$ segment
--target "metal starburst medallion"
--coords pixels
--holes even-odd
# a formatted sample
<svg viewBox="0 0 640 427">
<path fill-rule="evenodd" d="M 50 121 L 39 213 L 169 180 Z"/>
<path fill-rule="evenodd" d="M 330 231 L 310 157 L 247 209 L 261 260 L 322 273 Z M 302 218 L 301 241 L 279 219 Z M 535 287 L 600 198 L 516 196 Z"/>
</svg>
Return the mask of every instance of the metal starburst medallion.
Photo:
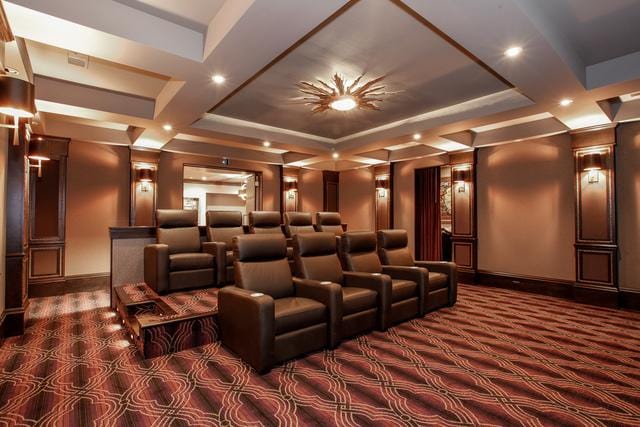
<svg viewBox="0 0 640 427">
<path fill-rule="evenodd" d="M 305 81 L 296 84 L 297 88 L 305 95 L 294 100 L 298 101 L 306 105 L 312 106 L 311 112 L 316 113 L 323 112 L 332 109 L 341 111 L 345 111 L 356 107 L 365 110 L 381 110 L 377 103 L 382 102 L 386 96 L 396 92 L 385 91 L 385 85 L 376 85 L 386 77 L 383 76 L 370 80 L 365 83 L 360 83 L 365 74 L 361 75 L 349 84 L 344 77 L 336 73 L 328 84 L 317 78 L 318 85 Z"/>
</svg>

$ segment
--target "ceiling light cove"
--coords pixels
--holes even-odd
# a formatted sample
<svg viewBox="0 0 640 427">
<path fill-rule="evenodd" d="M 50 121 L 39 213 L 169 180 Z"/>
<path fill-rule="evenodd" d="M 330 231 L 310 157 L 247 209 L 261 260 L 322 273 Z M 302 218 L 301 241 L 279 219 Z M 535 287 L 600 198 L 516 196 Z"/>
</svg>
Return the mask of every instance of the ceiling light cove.
<svg viewBox="0 0 640 427">
<path fill-rule="evenodd" d="M 574 100 L 566 98 L 564 99 L 563 99 L 559 102 L 560 106 L 566 107 L 572 104 Z"/>
<path fill-rule="evenodd" d="M 221 84 L 225 82 L 226 80 L 224 76 L 217 74 L 216 74 L 211 77 L 211 78 L 213 82 L 217 84 Z"/>
<path fill-rule="evenodd" d="M 318 78 L 319 85 L 305 81 L 295 84 L 298 88 L 305 96 L 293 99 L 313 108 L 310 110 L 314 113 L 318 113 L 333 109 L 337 111 L 348 111 L 357 108 L 365 110 L 381 110 L 377 103 L 384 101 L 384 97 L 396 92 L 385 91 L 385 85 L 376 85 L 383 80 L 385 76 L 378 77 L 365 83 L 360 83 L 364 75 L 361 75 L 351 82 L 347 81 L 344 77 L 336 73 L 328 84 Z"/>
<path fill-rule="evenodd" d="M 522 47 L 518 46 L 513 46 L 509 48 L 504 52 L 505 56 L 512 58 L 519 56 L 522 52 L 523 51 Z"/>
</svg>

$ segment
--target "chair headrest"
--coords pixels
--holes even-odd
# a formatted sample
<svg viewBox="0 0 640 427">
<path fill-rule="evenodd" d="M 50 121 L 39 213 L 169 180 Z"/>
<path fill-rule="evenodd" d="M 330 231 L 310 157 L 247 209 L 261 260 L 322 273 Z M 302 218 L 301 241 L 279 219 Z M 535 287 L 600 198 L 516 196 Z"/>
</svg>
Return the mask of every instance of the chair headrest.
<svg viewBox="0 0 640 427">
<path fill-rule="evenodd" d="M 206 211 L 206 220 L 207 226 L 212 227 L 238 227 L 242 226 L 242 213 L 239 211 Z"/>
<path fill-rule="evenodd" d="M 253 211 L 249 213 L 249 221 L 251 226 L 256 227 L 275 227 L 280 225 L 281 221 L 281 217 L 279 211 Z"/>
<path fill-rule="evenodd" d="M 237 259 L 242 262 L 253 261 L 265 261 L 285 258 L 287 253 L 286 245 L 286 241 L 283 235 L 269 234 L 253 234 L 249 235 L 238 235 L 233 238 L 234 253 Z"/>
<path fill-rule="evenodd" d="M 341 225 L 342 223 L 340 213 L 336 212 L 316 212 L 316 223 L 320 225 Z"/>
<path fill-rule="evenodd" d="M 189 227 L 198 226 L 198 212 L 195 210 L 187 210 L 165 209 L 158 209 L 156 212 L 156 223 L 159 228 L 168 228 Z"/>
<path fill-rule="evenodd" d="M 408 238 L 407 231 L 399 229 L 395 230 L 379 230 L 377 233 L 377 237 L 378 247 L 386 249 L 391 249 L 404 248 L 408 246 Z"/>
<path fill-rule="evenodd" d="M 312 217 L 311 213 L 307 212 L 285 212 L 285 224 L 293 226 L 307 226 L 312 225 Z"/>
<path fill-rule="evenodd" d="M 363 232 L 348 232 L 342 235 L 341 241 L 344 253 L 372 252 L 376 251 L 376 236 L 375 232 L 361 231 Z"/>
<path fill-rule="evenodd" d="M 297 234 L 293 237 L 294 247 L 297 251 L 297 254 L 301 256 L 315 256 L 335 254 L 336 252 L 336 238 L 334 233 L 326 232 L 319 232 L 315 233 L 307 233 Z"/>
</svg>

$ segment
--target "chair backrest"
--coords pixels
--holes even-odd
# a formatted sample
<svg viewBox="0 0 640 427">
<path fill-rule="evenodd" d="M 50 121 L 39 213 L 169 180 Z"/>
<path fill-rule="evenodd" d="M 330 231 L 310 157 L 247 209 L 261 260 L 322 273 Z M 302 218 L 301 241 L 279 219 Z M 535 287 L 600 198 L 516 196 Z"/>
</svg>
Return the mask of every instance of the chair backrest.
<svg viewBox="0 0 640 427">
<path fill-rule="evenodd" d="M 249 219 L 250 233 L 255 234 L 282 234 L 281 221 L 281 217 L 279 211 L 251 211 L 249 214 Z"/>
<path fill-rule="evenodd" d="M 343 264 L 348 271 L 375 273 L 382 273 L 382 265 L 376 251 L 376 236 L 375 232 L 361 231 L 363 232 L 348 232 L 343 234 L 341 238 Z"/>
<path fill-rule="evenodd" d="M 414 266 L 414 260 L 408 248 L 408 236 L 406 230 L 378 230 L 377 235 L 378 253 L 382 264 L 387 265 L 410 266 Z"/>
<path fill-rule="evenodd" d="M 168 245 L 170 254 L 183 253 L 200 252 L 201 248 L 200 235 L 197 223 L 198 221 L 198 211 L 192 210 L 158 209 L 156 212 L 156 221 L 157 227 L 156 231 L 158 243 Z"/>
<path fill-rule="evenodd" d="M 234 263 L 235 279 L 237 287 L 269 295 L 276 299 L 292 296 L 294 291 L 291 272 L 286 253 L 286 241 L 283 235 L 240 235 L 233 238 L 234 254 L 235 259 Z"/>
<path fill-rule="evenodd" d="M 284 214 L 285 222 L 285 233 L 287 237 L 292 237 L 296 234 L 307 233 L 311 233 L 315 232 L 312 221 L 312 217 L 311 213 L 307 212 L 287 212 Z"/>
<path fill-rule="evenodd" d="M 317 233 L 303 233 L 297 234 L 293 237 L 294 253 L 297 271 L 302 278 L 314 280 L 329 281 L 340 284 L 343 284 L 343 276 L 341 264 L 336 251 L 336 239 L 334 234 L 329 232 L 319 232 Z"/>
<path fill-rule="evenodd" d="M 206 211 L 207 234 L 208 240 L 212 242 L 222 242 L 226 243 L 228 250 L 231 250 L 233 241 L 233 237 L 244 234 L 244 230 L 242 224 L 242 213 L 239 211 Z"/>
<path fill-rule="evenodd" d="M 316 224 L 318 228 L 318 231 L 327 232 L 331 232 L 339 236 L 344 233 L 342 226 L 341 215 L 337 212 L 316 212 Z"/>
</svg>

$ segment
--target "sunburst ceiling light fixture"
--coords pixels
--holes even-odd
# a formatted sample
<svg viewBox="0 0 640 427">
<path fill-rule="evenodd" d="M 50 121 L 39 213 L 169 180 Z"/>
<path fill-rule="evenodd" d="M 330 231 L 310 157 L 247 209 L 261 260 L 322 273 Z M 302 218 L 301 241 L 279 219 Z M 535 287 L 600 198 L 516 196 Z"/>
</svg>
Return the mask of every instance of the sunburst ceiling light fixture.
<svg viewBox="0 0 640 427">
<path fill-rule="evenodd" d="M 382 76 L 371 80 L 365 83 L 360 83 L 365 74 L 361 75 L 351 82 L 347 82 L 344 77 L 336 73 L 328 84 L 317 78 L 318 85 L 305 81 L 295 84 L 298 88 L 305 96 L 296 99 L 307 105 L 312 106 L 311 112 L 316 113 L 320 113 L 331 109 L 339 111 L 348 111 L 356 108 L 379 111 L 380 107 L 376 103 L 382 102 L 384 97 L 397 92 L 386 91 L 384 85 L 376 85 L 386 77 Z"/>
</svg>

